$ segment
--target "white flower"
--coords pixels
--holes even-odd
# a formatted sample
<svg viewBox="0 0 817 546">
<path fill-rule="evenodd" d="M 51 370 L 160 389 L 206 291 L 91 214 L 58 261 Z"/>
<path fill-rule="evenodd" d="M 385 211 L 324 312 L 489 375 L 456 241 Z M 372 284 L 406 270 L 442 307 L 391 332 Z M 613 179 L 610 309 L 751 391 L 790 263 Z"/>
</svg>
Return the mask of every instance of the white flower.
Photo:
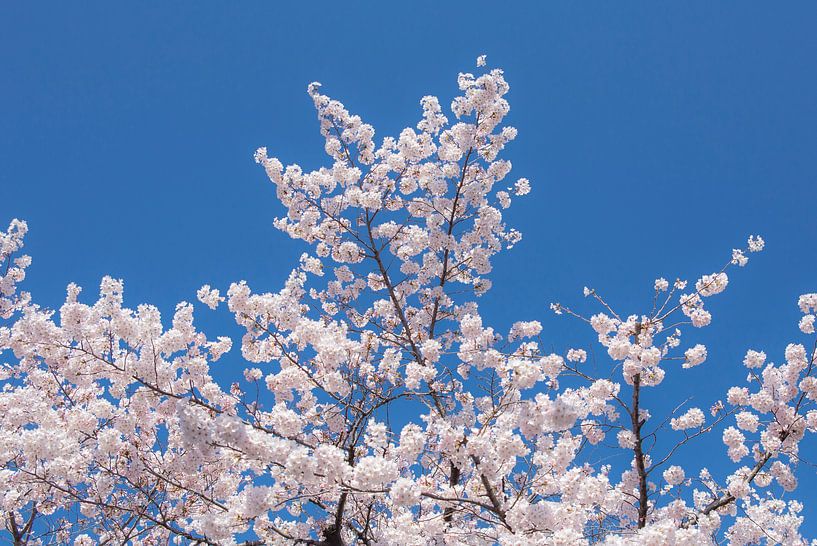
<svg viewBox="0 0 817 546">
<path fill-rule="evenodd" d="M 656 279 L 654 285 L 654 289 L 659 292 L 662 292 L 668 290 L 669 284 L 669 283 L 665 278 L 661 277 L 661 278 Z"/>
<path fill-rule="evenodd" d="M 245 378 L 248 382 L 252 382 L 260 380 L 263 376 L 263 372 L 257 368 L 249 368 L 244 370 L 244 374 L 243 374 Z"/>
<path fill-rule="evenodd" d="M 750 252 L 757 252 L 762 251 L 765 245 L 765 242 L 762 237 L 758 236 L 750 236 L 748 239 L 748 245 Z"/>
<path fill-rule="evenodd" d="M 672 465 L 663 472 L 663 478 L 668 484 L 673 486 L 681 484 L 685 480 L 685 475 L 684 471 L 681 467 L 676 465 Z"/>
<path fill-rule="evenodd" d="M 333 257 L 337 262 L 346 263 L 357 263 L 363 260 L 364 254 L 360 248 L 355 242 L 347 241 L 342 243 L 333 250 Z"/>
<path fill-rule="evenodd" d="M 815 315 L 811 314 L 802 317 L 799 323 L 799 328 L 803 333 L 807 334 L 811 334 L 815 333 Z"/>
<path fill-rule="evenodd" d="M 204 285 L 197 291 L 197 297 L 200 302 L 206 305 L 211 309 L 216 309 L 219 303 L 223 301 L 226 298 L 220 297 L 219 289 L 213 289 L 208 285 Z"/>
<path fill-rule="evenodd" d="M 585 350 L 581 349 L 569 349 L 567 353 L 567 360 L 571 362 L 585 362 L 587 358 L 587 354 Z"/>
<path fill-rule="evenodd" d="M 604 429 L 595 421 L 590 419 L 582 421 L 581 426 L 582 433 L 591 445 L 596 445 L 604 439 L 605 435 Z"/>
<path fill-rule="evenodd" d="M 802 312 L 806 314 L 813 311 L 817 311 L 817 293 L 811 293 L 800 295 L 798 301 L 798 305 Z"/>
<path fill-rule="evenodd" d="M 684 430 L 692 428 L 696 428 L 702 426 L 705 420 L 704 412 L 698 408 L 692 408 L 680 417 L 671 419 L 670 424 L 674 430 Z"/>
<path fill-rule="evenodd" d="M 529 180 L 526 178 L 520 178 L 514 185 L 514 192 L 516 196 L 523 196 L 529 194 L 531 189 Z"/>
<path fill-rule="evenodd" d="M 704 275 L 696 283 L 696 291 L 702 296 L 706 297 L 718 294 L 724 290 L 728 284 L 728 277 L 725 273 L 721 272 L 710 275 Z"/>
<path fill-rule="evenodd" d="M 694 327 L 698 327 L 698 328 L 706 326 L 711 323 L 711 314 L 707 311 L 703 309 L 696 309 L 690 313 L 690 318 Z"/>
<path fill-rule="evenodd" d="M 605 335 L 616 329 L 616 321 L 603 313 L 599 313 L 591 317 L 590 322 L 593 329 L 600 335 Z"/>
<path fill-rule="evenodd" d="M 404 478 L 398 478 L 391 487 L 389 494 L 392 501 L 396 506 L 413 506 L 420 500 L 420 488 L 411 480 Z"/>
<path fill-rule="evenodd" d="M 739 429 L 753 433 L 757 431 L 760 423 L 759 418 L 754 414 L 748 411 L 742 411 L 736 414 L 736 422 Z"/>
<path fill-rule="evenodd" d="M 704 362 L 707 357 L 707 351 L 705 346 L 701 344 L 698 344 L 684 352 L 686 361 L 682 367 L 685 368 L 690 368 L 698 365 Z"/>
<path fill-rule="evenodd" d="M 632 431 L 628 430 L 622 430 L 617 433 L 617 438 L 619 446 L 624 449 L 631 449 L 635 447 L 636 443 L 636 439 Z"/>
<path fill-rule="evenodd" d="M 766 356 L 765 352 L 761 351 L 748 350 L 745 357 L 743 362 L 746 367 L 751 369 L 761 367 L 765 363 Z"/>
<path fill-rule="evenodd" d="M 508 339 L 511 341 L 522 338 L 528 338 L 536 336 L 540 334 L 542 330 L 541 322 L 536 321 L 521 321 L 514 323 L 509 333 Z"/>
<path fill-rule="evenodd" d="M 743 251 L 739 249 L 733 249 L 732 254 L 732 258 L 731 263 L 735 265 L 742 267 L 748 263 L 748 259 L 745 255 Z"/>
</svg>

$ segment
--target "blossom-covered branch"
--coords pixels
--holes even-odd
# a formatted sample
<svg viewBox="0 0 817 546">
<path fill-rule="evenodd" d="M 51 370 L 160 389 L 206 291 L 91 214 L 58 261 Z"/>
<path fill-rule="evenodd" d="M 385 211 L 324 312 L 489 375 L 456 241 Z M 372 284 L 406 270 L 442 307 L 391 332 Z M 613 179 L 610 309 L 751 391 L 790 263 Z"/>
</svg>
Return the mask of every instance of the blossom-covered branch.
<svg viewBox="0 0 817 546">
<path fill-rule="evenodd" d="M 731 272 L 764 247 L 761 237 L 750 237 L 746 249 L 734 250 L 723 268 L 690 283 L 659 278 L 644 309 L 617 310 L 596 290 L 584 289 L 595 314 L 554 303 L 552 310 L 582 319 L 604 350 L 590 366 L 590 347 L 545 351 L 540 321 L 520 320 L 500 333 L 480 311 L 478 298 L 491 288 L 492 258 L 520 241 L 522 234 L 505 224 L 505 211 L 531 190 L 528 179 L 509 180 L 511 163 L 501 155 L 518 132 L 504 123 L 509 87 L 501 70 L 489 68 L 481 55 L 477 74 L 462 73 L 448 114 L 435 96 L 422 97 L 419 122 L 376 144 L 374 129 L 312 83 L 309 88 L 329 162 L 311 173 L 270 156 L 264 147 L 255 154 L 287 211 L 274 226 L 304 244 L 304 253 L 279 291 L 254 291 L 244 280 L 220 289 L 205 285 L 195 294 L 199 303 L 179 302 L 169 323 L 153 305 L 125 306 L 123 281 L 104 277 L 97 298 L 82 299 L 80 287 L 69 283 L 65 303 L 56 312 L 42 307 L 20 288 L 31 261 L 21 253 L 27 224 L 16 220 L 0 236 L 0 382 L 0 507 L 6 530 L 15 544 L 403 545 L 424 544 L 706 544 L 726 539 L 735 544 L 800 543 L 801 505 L 782 496 L 795 488 L 801 440 L 817 428 L 814 328 L 817 294 L 802 295 L 800 331 L 812 340 L 787 346 L 783 365 L 767 364 L 764 352 L 748 351 L 749 386 L 734 386 L 706 412 L 677 399 L 670 410 L 646 407 L 646 390 L 665 388 L 665 377 L 706 362 L 707 347 L 682 342 L 682 333 L 713 322 L 705 300 L 726 290 Z M 707 434 L 721 434 L 734 470 L 723 477 L 684 467 L 676 455 Z M 222 312 L 242 329 L 241 339 L 208 336 L 195 325 L 194 313 Z M 213 379 L 233 374 L 229 385 Z"/>
</svg>

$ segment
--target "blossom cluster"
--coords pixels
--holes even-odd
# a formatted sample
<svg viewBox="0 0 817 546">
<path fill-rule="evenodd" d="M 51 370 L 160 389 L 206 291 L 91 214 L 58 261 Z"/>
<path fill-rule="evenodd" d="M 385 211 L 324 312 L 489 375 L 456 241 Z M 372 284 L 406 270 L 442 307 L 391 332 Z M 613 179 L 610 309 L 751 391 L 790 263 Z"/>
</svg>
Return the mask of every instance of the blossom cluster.
<svg viewBox="0 0 817 546">
<path fill-rule="evenodd" d="M 813 344 L 794 342 L 785 347 L 781 364 L 770 363 L 765 352 L 751 349 L 743 360 L 749 384 L 733 385 L 708 411 L 680 400 L 672 411 L 646 407 L 643 389 L 661 389 L 668 374 L 694 374 L 689 368 L 712 365 L 706 345 L 685 339 L 714 321 L 706 301 L 729 288 L 728 268 L 747 265 L 749 254 L 763 250 L 763 238 L 750 236 L 745 249 L 734 249 L 725 266 L 694 281 L 655 279 L 652 308 L 620 314 L 593 289 L 583 290 L 594 309 L 588 316 L 558 303 L 552 309 L 585 320 L 601 349 L 547 346 L 541 320 L 518 320 L 508 329 L 495 329 L 481 313 L 477 298 L 490 289 L 494 256 L 521 241 L 521 233 L 506 225 L 505 212 L 532 189 L 526 177 L 510 181 L 511 162 L 501 156 L 518 132 L 505 124 L 509 86 L 501 70 L 488 68 L 485 55 L 477 58 L 478 74 L 459 74 L 458 93 L 445 113 L 438 97 L 422 97 L 419 122 L 377 142 L 374 128 L 312 83 L 307 90 L 316 110 L 329 164 L 311 172 L 269 156 L 265 147 L 255 153 L 286 211 L 274 226 L 307 247 L 280 290 L 258 290 L 242 280 L 225 287 L 202 286 L 194 295 L 199 304 L 180 302 L 166 321 L 154 305 L 125 306 L 124 281 L 103 277 L 97 297 L 83 298 L 79 286 L 69 284 L 65 301 L 56 312 L 39 306 L 20 287 L 31 259 L 20 254 L 27 224 L 15 220 L 0 236 L 0 509 L 14 543 L 103 544 L 469 544 L 709 544 L 724 538 L 737 545 L 766 541 L 801 545 L 802 504 L 783 496 L 796 488 L 801 441 L 817 428 L 817 382 Z M 723 459 L 735 469 L 723 477 L 681 464 L 676 454 L 707 433 L 723 441 Z M 208 337 L 193 318 L 199 313 L 227 312 L 242 335 Z M 800 334 L 814 336 L 817 293 L 800 296 Z M 395 425 L 397 412 L 409 418 Z M 230 374 L 231 384 L 214 379 Z"/>
</svg>

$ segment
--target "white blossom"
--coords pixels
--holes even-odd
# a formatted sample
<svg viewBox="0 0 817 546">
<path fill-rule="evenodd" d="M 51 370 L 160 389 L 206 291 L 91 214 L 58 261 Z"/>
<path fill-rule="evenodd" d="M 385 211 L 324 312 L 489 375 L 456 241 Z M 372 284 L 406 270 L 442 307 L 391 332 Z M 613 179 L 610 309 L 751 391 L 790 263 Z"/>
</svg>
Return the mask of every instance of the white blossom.
<svg viewBox="0 0 817 546">
<path fill-rule="evenodd" d="M 585 301 L 551 305 L 552 311 L 585 326 L 586 339 L 561 338 L 538 320 L 519 320 L 513 299 L 499 302 L 506 312 L 489 317 L 478 298 L 491 288 L 496 255 L 518 244 L 522 235 L 511 226 L 515 199 L 532 191 L 528 178 L 511 179 L 505 148 L 518 134 L 507 124 L 509 85 L 501 69 L 488 69 L 481 54 L 477 74 L 461 73 L 450 110 L 429 94 L 420 100 L 419 122 L 392 135 L 375 137 L 375 129 L 313 83 L 308 86 L 328 160 L 313 171 L 280 162 L 261 147 L 254 157 L 274 187 L 282 212 L 273 225 L 305 248 L 282 285 L 259 293 L 243 280 L 231 284 L 225 295 L 206 284 L 197 291 L 198 300 L 236 323 L 213 337 L 200 329 L 191 304 L 181 301 L 166 318 L 155 305 L 126 306 L 125 282 L 105 275 L 96 297 L 69 283 L 64 303 L 55 311 L 22 290 L 31 259 L 21 253 L 28 225 L 15 219 L 0 236 L 0 504 L 8 535 L 33 521 L 30 540 L 51 544 L 353 544 L 581 545 L 599 540 L 609 545 L 801 542 L 802 505 L 791 495 L 810 445 L 802 440 L 817 430 L 817 376 L 811 342 L 792 341 L 771 354 L 750 349 L 743 359 L 747 381 L 730 379 L 728 361 L 710 376 L 679 372 L 705 362 L 708 348 L 699 343 L 680 349 L 684 331 L 713 324 L 707 298 L 725 291 L 731 274 L 766 244 L 756 235 L 686 293 L 687 281 L 657 278 L 647 305 L 584 288 Z M 817 292 L 799 296 L 801 334 L 814 334 Z M 713 382 L 695 393 L 695 403 L 710 408 L 710 422 L 699 407 L 685 407 L 683 377 Z M 603 235 L 607 245 L 646 243 L 611 226 Z M 589 349 L 555 349 L 599 342 L 592 363 L 586 364 Z M 718 451 L 698 438 L 713 434 L 724 442 Z M 726 328 L 709 337 L 713 356 Z"/>
</svg>

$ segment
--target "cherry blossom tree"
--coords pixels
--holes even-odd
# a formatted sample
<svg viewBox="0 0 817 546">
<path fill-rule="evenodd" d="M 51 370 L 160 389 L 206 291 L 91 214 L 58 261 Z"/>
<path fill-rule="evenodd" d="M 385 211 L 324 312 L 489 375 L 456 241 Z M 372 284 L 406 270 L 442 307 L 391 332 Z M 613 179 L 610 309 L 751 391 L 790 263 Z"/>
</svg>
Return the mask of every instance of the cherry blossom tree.
<svg viewBox="0 0 817 546">
<path fill-rule="evenodd" d="M 727 289 L 729 273 L 765 245 L 757 236 L 695 282 L 655 280 L 653 301 L 643 308 L 614 310 L 596 290 L 584 289 L 590 306 L 552 304 L 553 311 L 588 327 L 588 346 L 554 354 L 543 350 L 539 321 L 518 321 L 505 334 L 493 330 L 477 301 L 491 286 L 492 257 L 520 241 L 521 234 L 505 224 L 504 211 L 531 189 L 527 179 L 508 180 L 511 163 L 499 156 L 517 132 L 504 124 L 509 87 L 500 69 L 487 69 L 485 56 L 478 58 L 478 74 L 459 74 L 459 91 L 446 115 L 436 97 L 423 96 L 421 121 L 376 145 L 374 128 L 310 84 L 329 162 L 311 173 L 282 163 L 260 148 L 255 155 L 288 212 L 274 224 L 307 249 L 279 292 L 255 292 L 242 280 L 224 292 L 206 285 L 198 291 L 196 313 L 228 312 L 244 332 L 241 340 L 208 336 L 194 325 L 194 303 L 180 302 L 168 325 L 154 306 L 123 307 L 123 281 L 105 277 L 94 302 L 69 283 L 65 303 L 56 311 L 41 307 L 21 288 L 30 259 L 21 253 L 27 225 L 15 219 L 0 237 L 0 502 L 5 531 L 14 544 L 388 545 L 673 544 L 801 544 L 802 503 L 792 499 L 802 439 L 817 428 L 815 360 L 815 293 L 801 296 L 799 334 L 774 365 L 757 346 L 741 357 L 749 375 L 703 409 L 678 400 L 673 409 L 646 408 L 642 396 L 646 389 L 662 389 L 665 376 L 706 363 L 707 347 L 684 342 L 683 332 L 711 324 L 705 301 Z M 731 473 L 685 468 L 678 456 L 704 435 L 722 435 L 725 452 L 706 454 Z M 628 462 L 619 468 L 587 454 L 595 446 Z M 235 372 L 232 385 L 217 384 L 211 372 L 216 366 Z M 595 345 L 598 362 L 590 367 L 587 354 Z"/>
</svg>

